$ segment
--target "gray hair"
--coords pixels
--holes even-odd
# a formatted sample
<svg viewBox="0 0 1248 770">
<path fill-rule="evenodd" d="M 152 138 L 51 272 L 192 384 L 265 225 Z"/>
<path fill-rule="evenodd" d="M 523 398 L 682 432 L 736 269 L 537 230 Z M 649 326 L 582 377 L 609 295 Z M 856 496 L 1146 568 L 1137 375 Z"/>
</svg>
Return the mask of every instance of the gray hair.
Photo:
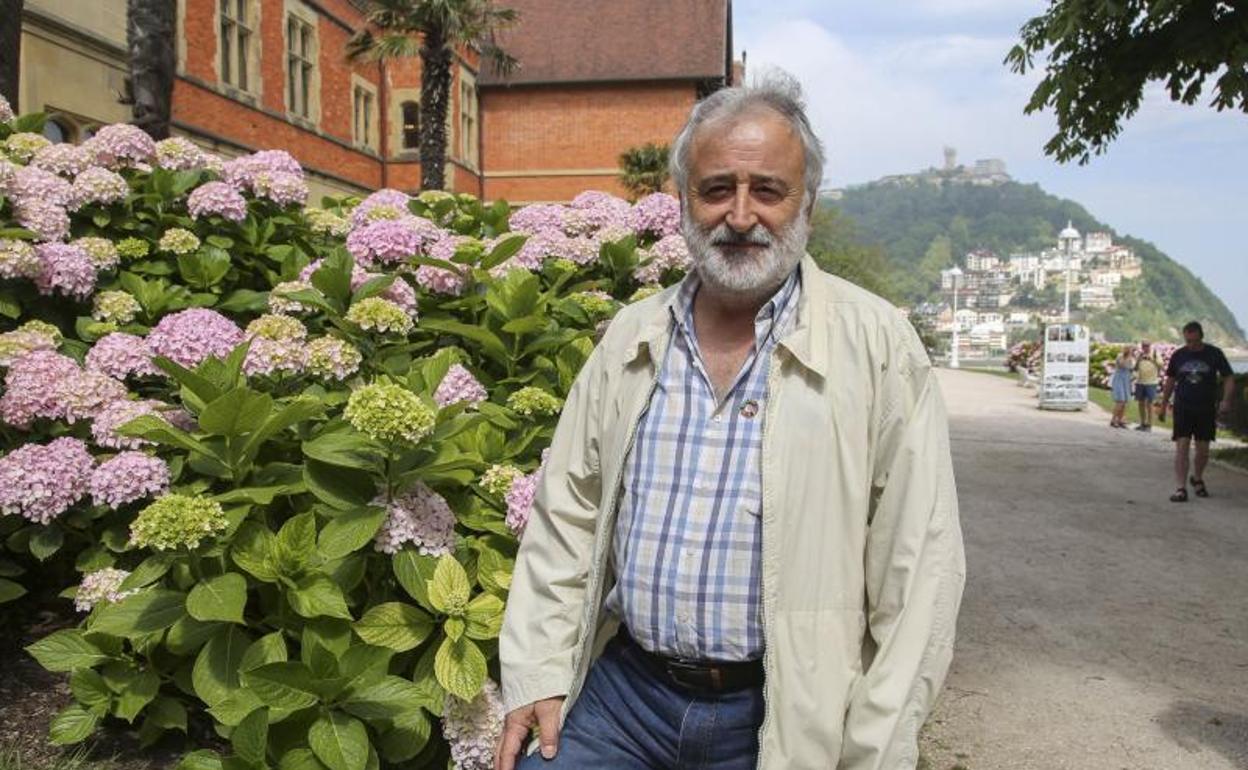
<svg viewBox="0 0 1248 770">
<path fill-rule="evenodd" d="M 791 75 L 773 70 L 751 85 L 729 87 L 718 90 L 696 104 L 685 124 L 674 139 L 670 153 L 670 175 L 683 201 L 688 181 L 691 149 L 696 132 L 707 123 L 739 117 L 753 110 L 768 109 L 786 119 L 801 141 L 805 162 L 804 182 L 806 189 L 804 205 L 811 205 L 815 202 L 822 179 L 825 156 L 822 144 L 814 132 L 806 114 L 800 85 Z"/>
</svg>

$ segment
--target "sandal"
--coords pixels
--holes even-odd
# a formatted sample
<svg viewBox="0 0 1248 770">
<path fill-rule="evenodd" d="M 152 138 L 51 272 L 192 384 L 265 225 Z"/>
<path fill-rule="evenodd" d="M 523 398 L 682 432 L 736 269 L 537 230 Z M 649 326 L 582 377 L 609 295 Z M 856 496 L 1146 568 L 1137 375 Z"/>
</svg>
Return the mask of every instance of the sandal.
<svg viewBox="0 0 1248 770">
<path fill-rule="evenodd" d="M 1196 496 L 1199 497 L 1206 498 L 1210 496 L 1205 483 L 1203 480 L 1193 477 L 1189 480 L 1193 487 Z"/>
<path fill-rule="evenodd" d="M 1179 503 L 1188 501 L 1188 493 L 1186 487 L 1181 487 L 1173 494 L 1169 498 L 1171 502 Z"/>
</svg>

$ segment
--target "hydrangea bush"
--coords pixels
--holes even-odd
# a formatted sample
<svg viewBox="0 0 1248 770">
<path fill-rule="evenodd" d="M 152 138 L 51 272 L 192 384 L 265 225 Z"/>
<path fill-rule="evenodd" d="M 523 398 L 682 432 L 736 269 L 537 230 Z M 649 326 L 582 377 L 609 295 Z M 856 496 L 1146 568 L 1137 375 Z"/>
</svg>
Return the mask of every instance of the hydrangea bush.
<svg viewBox="0 0 1248 770">
<path fill-rule="evenodd" d="M 394 190 L 309 206 L 302 168 L 278 149 L 224 160 L 180 138 L 155 142 L 130 125 L 109 126 L 80 146 L 47 144 L 40 116 L 11 117 L 0 107 L 0 569 L 0 601 L 55 602 L 81 622 L 33 643 L 28 650 L 45 668 L 68 674 L 75 701 L 51 723 L 52 742 L 76 744 L 107 723 L 132 724 L 146 745 L 175 733 L 187 745 L 184 770 L 369 770 L 383 766 L 486 768 L 502 716 L 497 687 L 497 643 L 513 562 L 563 400 L 603 324 L 624 304 L 653 293 L 688 267 L 674 199 L 652 195 L 634 205 L 604 193 L 584 193 L 566 206 L 510 207 L 438 191 L 413 196 Z M 197 746 L 191 737 L 215 733 L 221 740 Z"/>
</svg>

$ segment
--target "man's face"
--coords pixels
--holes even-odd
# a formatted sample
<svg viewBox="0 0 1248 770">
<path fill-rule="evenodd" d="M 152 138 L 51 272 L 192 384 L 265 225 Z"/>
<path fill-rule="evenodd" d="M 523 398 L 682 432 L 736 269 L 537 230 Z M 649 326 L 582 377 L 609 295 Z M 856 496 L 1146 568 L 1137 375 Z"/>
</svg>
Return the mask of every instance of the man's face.
<svg viewBox="0 0 1248 770">
<path fill-rule="evenodd" d="M 800 139 L 784 118 L 765 109 L 706 124 L 699 129 L 691 146 L 688 188 L 683 191 L 682 228 L 701 279 L 722 291 L 743 296 L 764 296 L 778 286 L 802 257 L 809 230 L 804 191 L 804 157 Z"/>
<path fill-rule="evenodd" d="M 1200 344 L 1203 339 L 1203 335 L 1197 331 L 1191 330 L 1184 330 L 1184 336 L 1185 340 L 1188 345 L 1193 347 Z"/>
</svg>

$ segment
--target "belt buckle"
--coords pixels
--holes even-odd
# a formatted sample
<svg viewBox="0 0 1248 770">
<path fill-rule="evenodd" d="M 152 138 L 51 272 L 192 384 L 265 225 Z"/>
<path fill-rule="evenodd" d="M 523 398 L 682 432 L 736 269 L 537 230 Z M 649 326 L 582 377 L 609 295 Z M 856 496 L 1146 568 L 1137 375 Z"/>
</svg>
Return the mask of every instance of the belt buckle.
<svg viewBox="0 0 1248 770">
<path fill-rule="evenodd" d="M 693 689 L 709 689 L 717 691 L 722 690 L 722 671 L 717 667 L 676 659 L 668 659 L 665 663 L 668 674 L 677 684 Z"/>
</svg>

